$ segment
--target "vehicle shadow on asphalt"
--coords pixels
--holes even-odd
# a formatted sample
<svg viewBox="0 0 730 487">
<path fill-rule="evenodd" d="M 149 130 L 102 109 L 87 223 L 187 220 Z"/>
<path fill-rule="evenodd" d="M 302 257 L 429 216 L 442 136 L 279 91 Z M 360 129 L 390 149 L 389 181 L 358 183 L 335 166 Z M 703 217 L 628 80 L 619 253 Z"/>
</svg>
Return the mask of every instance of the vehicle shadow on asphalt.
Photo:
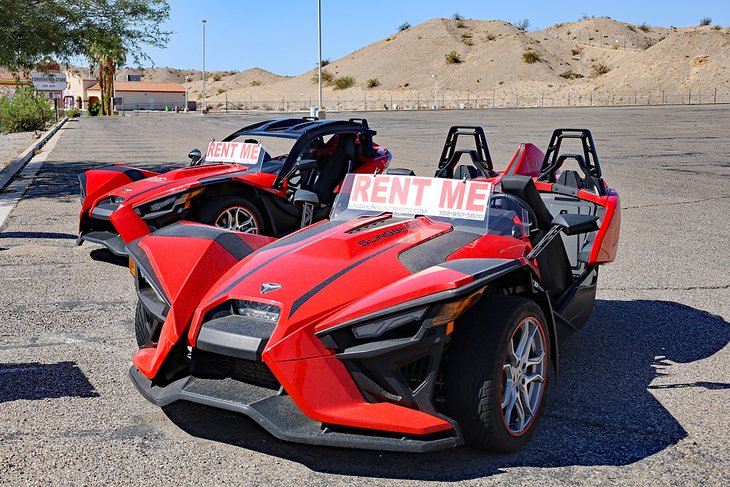
<svg viewBox="0 0 730 487">
<path fill-rule="evenodd" d="M 49 159 L 43 165 L 36 176 L 34 181 L 23 196 L 23 199 L 36 198 L 56 198 L 73 197 L 78 201 L 80 189 L 78 176 L 85 171 L 116 163 L 110 162 L 57 162 Z M 129 165 L 151 171 L 163 172 L 188 166 L 183 160 L 175 162 L 135 163 Z"/>
<path fill-rule="evenodd" d="M 666 372 L 673 363 L 691 363 L 715 354 L 730 342 L 730 324 L 720 317 L 675 302 L 642 300 L 628 301 L 598 300 L 591 321 L 582 331 L 562 342 L 558 385 L 549 392 L 543 417 L 534 436 L 525 448 L 515 454 L 495 455 L 465 447 L 442 451 L 434 454 L 410 454 L 340 449 L 293 444 L 277 440 L 244 416 L 189 403 L 176 403 L 165 408 L 165 412 L 176 425 L 191 435 L 238 446 L 300 463 L 315 471 L 357 476 L 402 479 L 454 481 L 479 478 L 500 473 L 509 468 L 605 465 L 625 465 L 638 461 L 675 444 L 688 435 L 678 422 L 648 390 L 657 388 L 692 387 L 708 389 L 726 389 L 729 384 L 711 382 L 711 373 L 691 384 L 667 384 Z"/>
<path fill-rule="evenodd" d="M 16 238 L 23 239 L 21 238 L 44 239 L 76 239 L 78 235 L 71 234 L 51 232 L 0 232 L 0 239 L 7 238 Z"/>
<path fill-rule="evenodd" d="M 71 397 L 91 398 L 99 396 L 84 373 L 77 366 L 75 362 L 65 361 L 53 364 L 29 363 L 0 363 L 0 404 L 17 400 L 38 400 L 50 398 Z"/>
</svg>

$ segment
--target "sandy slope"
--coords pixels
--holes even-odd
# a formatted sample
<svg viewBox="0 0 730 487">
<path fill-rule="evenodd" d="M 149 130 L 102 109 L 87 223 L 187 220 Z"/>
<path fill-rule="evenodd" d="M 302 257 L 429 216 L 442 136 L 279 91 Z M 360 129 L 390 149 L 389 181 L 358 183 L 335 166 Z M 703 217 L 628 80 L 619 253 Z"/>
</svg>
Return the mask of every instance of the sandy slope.
<svg viewBox="0 0 730 487">
<path fill-rule="evenodd" d="M 468 99 L 468 105 L 525 105 L 580 103 L 617 96 L 657 96 L 664 92 L 682 98 L 691 90 L 706 97 L 716 89 L 730 100 L 730 28 L 637 26 L 607 18 L 593 18 L 555 25 L 540 31 L 524 32 L 507 22 L 492 20 L 469 20 L 462 22 L 437 18 L 394 34 L 331 62 L 324 68 L 336 78 L 348 76 L 354 78 L 354 86 L 338 91 L 331 84 L 324 88 L 325 106 L 332 108 L 370 104 L 370 108 L 384 105 L 427 106 L 433 102 L 435 83 L 437 100 Z M 308 106 L 317 96 L 314 69 L 294 77 L 282 77 L 258 68 L 243 71 L 208 73 L 206 84 L 207 103 L 214 107 L 228 100 L 229 106 L 268 106 L 276 109 Z M 199 71 L 159 68 L 145 70 L 143 80 L 184 82 L 188 75 L 191 99 L 200 99 L 201 80 Z M 451 51 L 457 52 L 461 62 L 449 65 L 444 57 Z M 537 53 L 540 61 L 528 64 L 523 57 L 528 50 Z M 371 78 L 379 83 L 376 87 L 367 87 Z"/>
</svg>

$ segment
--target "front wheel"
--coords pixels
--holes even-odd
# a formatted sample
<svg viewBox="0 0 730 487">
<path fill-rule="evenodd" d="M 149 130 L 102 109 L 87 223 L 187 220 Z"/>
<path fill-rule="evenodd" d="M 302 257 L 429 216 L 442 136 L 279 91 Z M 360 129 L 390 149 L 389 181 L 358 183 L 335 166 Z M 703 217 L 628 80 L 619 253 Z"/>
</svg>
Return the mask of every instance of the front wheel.
<svg viewBox="0 0 730 487">
<path fill-rule="evenodd" d="M 458 421 L 467 444 L 497 452 L 512 452 L 522 447 L 532 434 L 542 409 L 542 401 L 547 387 L 549 336 L 546 330 L 546 320 L 540 307 L 534 301 L 521 297 L 494 295 L 472 307 L 456 325 L 445 369 L 446 389 L 446 406 L 450 415 Z"/>
<path fill-rule="evenodd" d="M 198 221 L 202 223 L 244 233 L 261 234 L 264 232 L 262 218 L 258 210 L 253 203 L 245 198 L 236 196 L 229 196 L 210 201 L 204 204 L 198 212 Z"/>
</svg>

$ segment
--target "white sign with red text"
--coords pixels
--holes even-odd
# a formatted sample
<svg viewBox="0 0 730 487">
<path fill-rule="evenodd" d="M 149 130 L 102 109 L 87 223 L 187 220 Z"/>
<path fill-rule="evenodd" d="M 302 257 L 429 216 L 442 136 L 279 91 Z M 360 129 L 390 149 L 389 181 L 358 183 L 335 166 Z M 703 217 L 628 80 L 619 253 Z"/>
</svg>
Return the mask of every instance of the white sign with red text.
<svg viewBox="0 0 730 487">
<path fill-rule="evenodd" d="M 261 144 L 234 142 L 218 142 L 214 141 L 209 144 L 205 158 L 207 162 L 219 162 L 245 164 L 249 165 L 257 163 L 261 150 Z"/>
<path fill-rule="evenodd" d="M 414 214 L 473 220 L 485 220 L 493 185 L 485 181 L 467 181 L 447 179 L 406 176 L 382 175 L 375 176 L 359 174 L 354 176 L 352 188 L 347 209 L 364 210 L 371 210 L 401 214 Z"/>
</svg>

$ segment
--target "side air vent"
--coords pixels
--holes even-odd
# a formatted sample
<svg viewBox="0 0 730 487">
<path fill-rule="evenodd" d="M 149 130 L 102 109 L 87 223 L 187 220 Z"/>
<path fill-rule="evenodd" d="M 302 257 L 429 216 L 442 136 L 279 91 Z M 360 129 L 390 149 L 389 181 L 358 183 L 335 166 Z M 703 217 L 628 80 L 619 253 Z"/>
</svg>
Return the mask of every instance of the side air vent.
<svg viewBox="0 0 730 487">
<path fill-rule="evenodd" d="M 427 354 L 402 366 L 400 370 L 401 373 L 411 389 L 415 393 L 425 382 L 431 369 L 431 356 Z"/>
</svg>

